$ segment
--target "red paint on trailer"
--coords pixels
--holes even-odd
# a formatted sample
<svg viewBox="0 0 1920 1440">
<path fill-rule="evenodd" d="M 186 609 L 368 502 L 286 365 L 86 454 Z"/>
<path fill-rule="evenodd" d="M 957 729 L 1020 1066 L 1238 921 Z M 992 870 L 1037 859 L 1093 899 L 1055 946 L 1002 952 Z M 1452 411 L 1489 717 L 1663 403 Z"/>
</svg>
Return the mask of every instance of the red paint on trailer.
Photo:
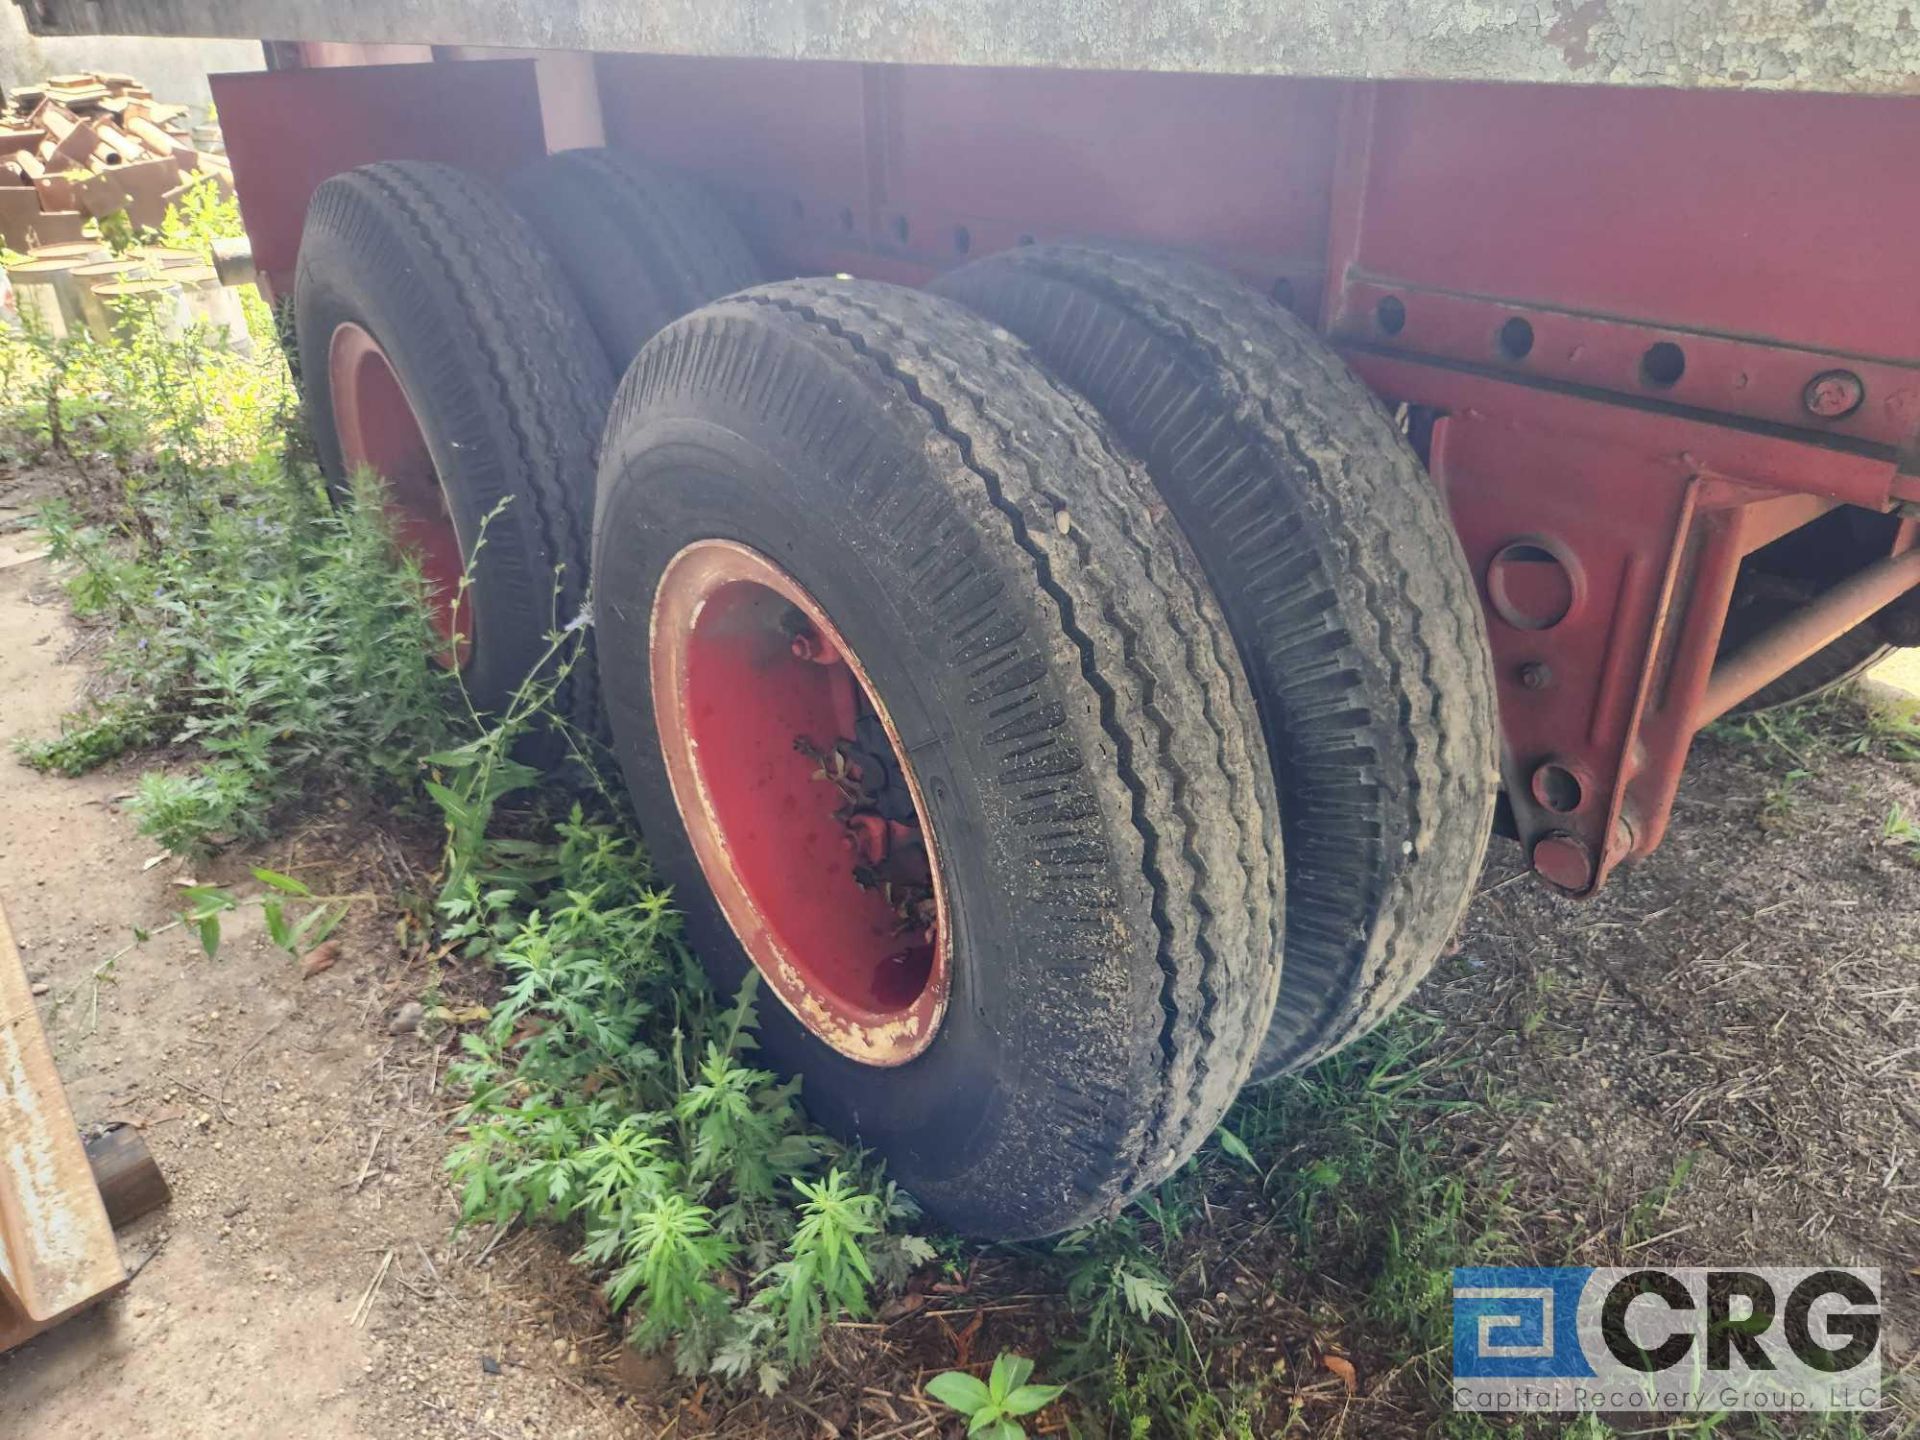
<svg viewBox="0 0 1920 1440">
<path fill-rule="evenodd" d="M 1920 288 L 1911 284 L 1913 226 L 1920 221 L 1920 182 L 1911 161 L 1920 145 L 1920 99 L 1540 86 L 1385 84 L 1369 88 L 1374 110 L 1358 246 L 1342 260 L 1362 275 L 1459 293 L 1503 297 L 1567 311 L 1913 363 L 1920 338 Z"/>
<path fill-rule="evenodd" d="M 1556 884 L 1588 894 L 1620 860 L 1647 853 L 1663 835 L 1742 558 L 1838 502 L 1878 511 L 1920 498 L 1920 291 L 1912 282 L 1908 237 L 1920 220 L 1920 99 L 949 68 L 604 54 L 594 63 L 608 142 L 696 170 L 721 194 L 774 273 L 838 273 L 917 284 L 965 260 L 1025 241 L 1069 236 L 1174 246 L 1220 264 L 1316 323 L 1383 398 L 1411 407 L 1486 599 L 1500 691 L 1507 787 L 1524 842 Z M 1549 764 L 1580 777 L 1578 802 L 1558 810 L 1536 795 L 1531 778 Z M 306 118 L 295 147 L 332 146 L 324 124 Z M 297 187 L 264 206 L 284 209 L 305 203 Z M 383 155 L 417 142 L 384 135 Z"/>
<path fill-rule="evenodd" d="M 446 162 L 496 179 L 545 153 L 533 61 L 516 60 L 444 65 L 418 64 L 282 70 L 209 77 L 262 290 L 266 297 L 291 296 L 301 230 L 313 192 L 329 177 L 377 160 L 412 159 Z"/>
</svg>

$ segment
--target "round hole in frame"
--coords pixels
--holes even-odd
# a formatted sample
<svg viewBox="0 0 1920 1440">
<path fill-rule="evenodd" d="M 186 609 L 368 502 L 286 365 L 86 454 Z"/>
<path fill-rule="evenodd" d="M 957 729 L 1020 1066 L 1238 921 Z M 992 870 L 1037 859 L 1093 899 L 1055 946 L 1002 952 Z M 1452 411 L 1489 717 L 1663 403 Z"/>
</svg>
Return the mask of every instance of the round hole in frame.
<svg viewBox="0 0 1920 1440">
<path fill-rule="evenodd" d="M 1534 797 L 1541 805 L 1557 814 L 1572 814 L 1580 808 L 1585 798 L 1584 787 L 1576 774 L 1564 765 L 1550 762 L 1538 767 L 1532 775 L 1530 787 Z"/>
<path fill-rule="evenodd" d="M 1643 382 L 1657 388 L 1669 388 L 1680 380 L 1686 369 L 1685 351 L 1678 345 L 1665 340 L 1649 346 L 1642 356 L 1640 369 Z"/>
<path fill-rule="evenodd" d="M 1541 632 L 1560 624 L 1572 611 L 1579 598 L 1579 584 L 1573 569 L 1547 542 L 1523 538 L 1509 543 L 1496 552 L 1489 564 L 1486 579 L 1489 600 L 1497 616 L 1516 629 Z"/>
</svg>

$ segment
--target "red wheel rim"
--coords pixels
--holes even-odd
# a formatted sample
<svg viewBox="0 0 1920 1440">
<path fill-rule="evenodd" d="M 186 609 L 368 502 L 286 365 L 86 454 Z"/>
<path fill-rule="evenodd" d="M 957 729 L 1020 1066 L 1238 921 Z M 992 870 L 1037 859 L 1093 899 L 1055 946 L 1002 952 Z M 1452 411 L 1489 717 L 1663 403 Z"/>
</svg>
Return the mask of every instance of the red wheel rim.
<svg viewBox="0 0 1920 1440">
<path fill-rule="evenodd" d="M 950 932 L 938 853 L 919 782 L 867 672 L 823 609 L 800 584 L 766 557 L 733 541 L 709 540 L 690 545 L 672 559 L 657 588 L 649 627 L 654 716 L 675 800 L 703 872 L 740 942 L 774 994 L 811 1032 L 844 1056 L 875 1066 L 897 1066 L 924 1052 L 939 1028 L 949 993 Z"/>
<path fill-rule="evenodd" d="M 329 345 L 329 380 L 335 429 L 346 473 L 365 468 L 382 480 L 383 506 L 398 544 L 415 558 L 429 589 L 430 615 L 437 633 L 453 648 L 439 659 L 464 667 L 471 650 L 471 613 L 459 590 L 464 568 L 461 545 L 419 421 L 391 365 L 377 341 L 360 325 L 348 322 L 336 327 Z"/>
</svg>

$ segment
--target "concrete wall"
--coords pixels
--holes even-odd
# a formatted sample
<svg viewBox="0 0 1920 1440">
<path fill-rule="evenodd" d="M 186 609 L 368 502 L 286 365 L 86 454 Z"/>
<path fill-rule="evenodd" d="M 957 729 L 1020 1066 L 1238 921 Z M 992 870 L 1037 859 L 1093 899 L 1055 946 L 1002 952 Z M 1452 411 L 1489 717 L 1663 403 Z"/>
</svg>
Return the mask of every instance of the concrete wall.
<svg viewBox="0 0 1920 1440">
<path fill-rule="evenodd" d="M 21 12 L 11 0 L 0 0 L 0 92 L 56 74 L 91 69 L 118 71 L 136 76 L 162 101 L 189 104 L 201 119 L 211 101 L 205 75 L 229 71 L 249 71 L 263 69 L 262 46 L 255 40 L 162 39 L 131 36 L 36 38 L 28 33 Z"/>
<path fill-rule="evenodd" d="M 1920 29 L 1913 0 L 804 0 L 213 0 L 32 0 L 46 33 L 246 34 L 290 40 L 449 45 L 939 65 L 1036 66 L 1077 69 L 1821 91 L 1909 96 L 1920 88 Z"/>
</svg>

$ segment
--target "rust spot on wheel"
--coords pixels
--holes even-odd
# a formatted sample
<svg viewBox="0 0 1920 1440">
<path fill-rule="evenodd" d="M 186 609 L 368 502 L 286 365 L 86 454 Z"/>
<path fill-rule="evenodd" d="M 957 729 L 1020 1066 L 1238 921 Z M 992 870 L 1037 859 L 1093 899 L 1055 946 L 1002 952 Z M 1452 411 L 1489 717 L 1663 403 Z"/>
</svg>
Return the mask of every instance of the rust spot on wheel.
<svg viewBox="0 0 1920 1440">
<path fill-rule="evenodd" d="M 819 1039 L 850 1059 L 877 1066 L 898 1066 L 923 1053 L 937 1033 L 950 994 L 951 936 L 937 847 L 921 788 L 882 699 L 843 634 L 804 587 L 766 556 L 733 541 L 707 540 L 688 545 L 668 564 L 654 596 L 649 637 L 654 716 L 674 797 L 704 875 L 738 939 L 774 994 Z"/>
<path fill-rule="evenodd" d="M 437 658 L 457 668 L 464 667 L 471 653 L 471 608 L 459 595 L 464 566 L 462 547 L 430 451 L 415 411 L 382 348 L 366 329 L 351 322 L 337 326 L 329 343 L 328 366 L 334 425 L 346 473 L 366 468 L 382 482 L 383 506 L 398 544 L 415 558 L 430 591 L 430 613 L 435 629 L 449 647 Z"/>
</svg>

